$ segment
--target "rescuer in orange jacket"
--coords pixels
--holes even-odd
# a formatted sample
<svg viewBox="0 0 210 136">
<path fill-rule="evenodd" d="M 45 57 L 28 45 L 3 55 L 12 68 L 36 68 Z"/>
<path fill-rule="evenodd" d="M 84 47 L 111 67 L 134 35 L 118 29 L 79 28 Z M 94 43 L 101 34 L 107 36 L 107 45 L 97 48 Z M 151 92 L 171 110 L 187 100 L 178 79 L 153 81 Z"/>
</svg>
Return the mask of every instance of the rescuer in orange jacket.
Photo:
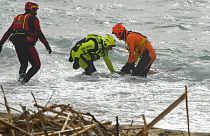
<svg viewBox="0 0 210 136">
<path fill-rule="evenodd" d="M 147 38 L 147 37 L 139 33 L 126 30 L 122 23 L 118 23 L 120 24 L 117 24 L 113 27 L 112 32 L 119 40 L 124 40 L 126 43 L 126 47 L 129 52 L 129 57 L 127 62 L 122 68 L 120 72 L 120 74 L 125 74 L 123 73 L 130 74 L 132 70 L 132 76 L 141 76 L 146 77 L 149 71 L 152 64 L 156 58 L 156 54 L 154 48 L 153 48 L 151 43 Z M 137 63 L 136 67 L 135 64 L 135 63 Z"/>
<path fill-rule="evenodd" d="M 25 5 L 25 12 L 24 14 L 20 14 L 15 17 L 13 22 L 9 29 L 7 31 L 3 36 L 0 42 L 0 53 L 2 49 L 2 46 L 7 39 L 9 38 L 9 39 L 13 44 L 15 48 L 20 64 L 19 75 L 19 79 L 18 81 L 23 84 L 27 82 L 37 73 L 41 66 L 40 59 L 38 54 L 37 51 L 34 46 L 36 43 L 38 39 L 44 44 L 46 48 L 49 52 L 50 55 L 51 53 L 51 48 L 48 43 L 48 42 L 45 37 L 41 30 L 39 21 L 37 17 L 36 18 L 38 8 L 38 4 L 31 2 L 27 2 Z M 29 62 L 30 63 L 32 67 L 27 71 L 28 63 Z"/>
</svg>

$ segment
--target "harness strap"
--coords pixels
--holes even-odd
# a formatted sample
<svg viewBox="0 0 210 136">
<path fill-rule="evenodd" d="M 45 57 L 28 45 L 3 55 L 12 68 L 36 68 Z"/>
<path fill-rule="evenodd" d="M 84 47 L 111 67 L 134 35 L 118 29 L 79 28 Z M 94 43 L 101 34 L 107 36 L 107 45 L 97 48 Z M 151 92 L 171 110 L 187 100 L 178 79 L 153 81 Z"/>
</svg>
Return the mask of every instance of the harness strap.
<svg viewBox="0 0 210 136">
<path fill-rule="evenodd" d="M 23 27 L 21 28 L 25 29 L 25 25 L 26 19 L 29 14 L 28 14 L 24 16 L 23 25 Z"/>
<path fill-rule="evenodd" d="M 140 45 L 139 43 L 135 49 L 135 60 L 137 63 L 139 56 L 141 57 L 144 51 L 145 47 L 145 45 L 150 41 L 146 38 L 148 37 L 144 37 L 142 41 L 141 40 Z M 141 45 L 142 49 L 140 53 L 139 54 L 139 49 Z"/>
<path fill-rule="evenodd" d="M 21 15 L 19 15 L 18 20 L 20 20 Z"/>
<path fill-rule="evenodd" d="M 140 57 L 142 55 L 146 44 L 148 41 L 147 37 L 144 37 L 140 44 L 139 46 L 139 48 L 141 44 L 142 48 L 142 50 L 140 54 Z"/>
<path fill-rule="evenodd" d="M 135 51 L 135 62 L 137 62 L 140 55 L 141 56 L 142 56 L 146 43 L 150 42 L 149 41 L 146 36 L 145 36 L 142 34 L 138 32 L 136 32 L 128 31 L 128 34 L 133 33 L 137 34 L 143 37 L 143 40 L 136 46 Z M 139 49 L 141 45 L 142 49 L 140 53 L 139 54 Z M 126 43 L 125 45 L 125 46 L 128 51 L 127 45 L 126 47 Z"/>
</svg>

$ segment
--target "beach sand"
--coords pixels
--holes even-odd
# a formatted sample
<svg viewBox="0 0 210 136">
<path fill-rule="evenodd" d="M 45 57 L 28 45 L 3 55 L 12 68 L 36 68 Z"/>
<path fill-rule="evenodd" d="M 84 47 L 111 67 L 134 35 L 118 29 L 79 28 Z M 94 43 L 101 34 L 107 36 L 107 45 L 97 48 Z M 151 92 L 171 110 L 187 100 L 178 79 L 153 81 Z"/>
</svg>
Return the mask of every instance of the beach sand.
<svg viewBox="0 0 210 136">
<path fill-rule="evenodd" d="M 188 132 L 184 131 L 176 130 L 165 129 L 159 128 L 153 128 L 149 130 L 148 131 L 148 136 L 188 136 Z M 135 134 L 141 130 L 142 130 L 143 126 L 132 126 L 129 130 L 129 134 L 133 136 L 135 136 Z M 190 132 L 190 136 L 210 136 L 210 133 L 202 133 L 194 132 Z M 123 129 L 123 132 L 126 133 L 126 130 L 127 132 L 129 126 L 128 125 L 125 125 L 121 126 L 121 129 Z"/>
<path fill-rule="evenodd" d="M 154 129 L 149 130 L 149 136 L 188 136 L 188 133 L 183 131 L 175 130 L 173 130 L 163 129 L 156 128 Z M 210 136 L 210 134 L 208 133 L 190 133 L 190 136 Z"/>
</svg>

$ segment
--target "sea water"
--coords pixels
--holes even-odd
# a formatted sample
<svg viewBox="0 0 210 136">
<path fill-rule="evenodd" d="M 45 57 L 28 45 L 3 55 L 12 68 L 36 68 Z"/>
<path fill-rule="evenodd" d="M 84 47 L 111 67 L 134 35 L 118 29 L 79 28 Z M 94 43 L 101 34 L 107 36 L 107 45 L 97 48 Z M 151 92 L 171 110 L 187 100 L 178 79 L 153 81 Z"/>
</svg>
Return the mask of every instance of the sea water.
<svg viewBox="0 0 210 136">
<path fill-rule="evenodd" d="M 206 0 L 133 0 L 132 1 L 122 0 L 33 0 L 39 4 L 38 16 L 41 27 L 53 51 L 50 56 L 41 42 L 37 42 L 36 48 L 39 53 L 42 65 L 40 71 L 25 85 L 17 84 L 19 64 L 14 48 L 11 43 L 6 42 L 0 55 L 0 85 L 3 86 L 5 94 L 10 106 L 15 108 L 21 110 L 20 104 L 32 109 L 34 102 L 31 92 L 35 95 L 38 104 L 45 105 L 52 95 L 50 102 L 52 104 L 58 103 L 69 104 L 75 108 L 85 112 L 90 112 L 95 115 L 97 119 L 115 121 L 115 116 L 118 116 L 120 124 L 129 123 L 133 120 L 135 124 L 144 124 L 141 115 L 145 114 L 147 123 L 152 121 L 156 117 L 172 103 L 181 96 L 184 91 L 184 85 L 188 86 L 190 131 L 205 132 L 210 132 L 210 44 L 210 1 Z M 98 71 L 91 76 L 82 75 L 83 69 L 75 70 L 72 67 L 72 63 L 68 62 L 69 52 L 76 42 L 90 33 L 102 35 L 111 34 L 112 28 L 117 23 L 123 23 L 128 30 L 139 32 L 147 36 L 152 43 L 157 53 L 157 57 L 151 68 L 158 70 L 156 74 L 150 75 L 146 78 L 126 76 L 120 76 L 116 74 L 110 74 L 102 58 L 94 63 Z M 2 37 L 11 24 L 15 15 L 23 13 L 24 9 L 25 0 L 0 0 L 0 37 Z M 171 112 L 155 125 L 155 127 L 183 130 L 187 130 L 187 123 L 185 102 L 182 102 Z M 128 53 L 123 42 L 116 39 L 117 45 L 110 53 L 110 58 L 116 70 L 120 70 L 127 60 Z M 0 103 L 4 103 L 2 90 L 0 92 Z M 0 104 L 0 111 L 5 111 L 5 107 Z"/>
</svg>

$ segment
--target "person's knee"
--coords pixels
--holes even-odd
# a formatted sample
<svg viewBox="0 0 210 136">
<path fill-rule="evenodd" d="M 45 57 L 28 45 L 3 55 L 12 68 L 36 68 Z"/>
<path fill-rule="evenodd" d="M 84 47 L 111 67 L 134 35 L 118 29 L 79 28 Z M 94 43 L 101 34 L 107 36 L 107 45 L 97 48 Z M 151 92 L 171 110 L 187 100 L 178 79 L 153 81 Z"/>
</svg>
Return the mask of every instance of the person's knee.
<svg viewBox="0 0 210 136">
<path fill-rule="evenodd" d="M 145 77 L 146 79 L 147 75 L 148 72 L 144 70 L 144 71 L 139 70 L 141 71 L 139 71 L 135 70 L 131 72 L 133 73 L 130 75 L 134 76 L 138 76 Z"/>
<path fill-rule="evenodd" d="M 85 67 L 85 73 L 86 75 L 90 75 L 95 72 L 96 72 L 96 69 L 93 63 L 91 65 L 90 63 L 86 69 Z"/>
<path fill-rule="evenodd" d="M 37 65 L 36 68 L 39 70 L 41 67 L 41 65 Z"/>
<path fill-rule="evenodd" d="M 36 71 L 38 71 L 41 67 L 41 65 L 33 65 L 32 68 Z"/>
<path fill-rule="evenodd" d="M 26 67 L 28 67 L 28 62 L 23 62 L 25 63 L 21 63 L 21 66 Z"/>
</svg>

